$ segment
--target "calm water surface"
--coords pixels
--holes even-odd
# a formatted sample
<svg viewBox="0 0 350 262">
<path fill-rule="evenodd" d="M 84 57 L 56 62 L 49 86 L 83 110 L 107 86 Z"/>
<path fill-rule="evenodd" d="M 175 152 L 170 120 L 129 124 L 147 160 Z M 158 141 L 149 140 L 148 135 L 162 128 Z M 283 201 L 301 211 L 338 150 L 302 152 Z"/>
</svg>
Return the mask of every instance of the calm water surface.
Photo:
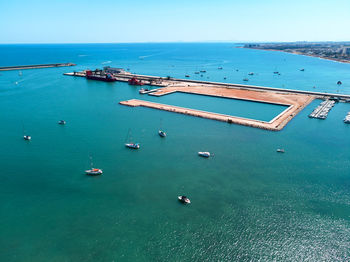
<svg viewBox="0 0 350 262">
<path fill-rule="evenodd" d="M 34 70 L 23 70 L 21 77 L 17 71 L 0 72 L 0 167 L 0 261 L 345 261 L 350 261 L 350 125 L 343 124 L 342 119 L 350 109 L 350 104 L 339 103 L 331 111 L 326 121 L 306 117 L 321 101 L 314 101 L 278 133 L 146 108 L 131 108 L 118 105 L 119 101 L 133 98 L 146 99 L 150 97 L 139 95 L 138 88 L 122 83 L 105 83 L 64 76 L 64 72 L 89 68 L 93 69 L 108 65 L 129 68 L 132 72 L 164 76 L 183 77 L 188 73 L 193 78 L 242 83 L 248 72 L 254 72 L 255 76 L 249 76 L 249 84 L 305 90 L 350 93 L 350 65 L 290 54 L 234 48 L 233 44 L 103 44 L 95 45 L 0 45 L 0 65 L 34 64 L 72 61 L 78 64 L 75 68 L 57 68 Z M 99 177 L 86 177 L 83 171 L 89 167 L 88 154 L 93 154 L 95 166 L 104 169 L 104 174 Z M 127 150 L 124 145 L 129 127 L 134 139 L 141 143 L 141 149 L 137 151 Z M 212 100 L 204 105 L 213 110 L 223 108 L 243 113 L 246 108 L 236 108 Z M 181 206 L 175 198 L 181 194 L 187 194 L 193 203 L 189 206 Z M 171 99 L 178 104 L 186 102 L 186 97 L 180 94 L 156 99 Z M 216 155 L 209 159 L 198 158 L 197 151 L 211 151 Z M 161 119 L 168 136 L 163 140 L 157 135 Z M 33 137 L 29 143 L 22 140 L 23 128 Z M 270 116 L 269 109 L 261 108 L 257 114 Z M 67 125 L 62 127 L 56 123 L 60 119 L 66 119 Z M 202 77 L 193 73 L 203 69 L 208 72 Z M 283 147 L 286 154 L 277 154 L 275 149 Z M 335 84 L 339 79 L 344 83 L 340 88 Z M 272 71 L 281 71 L 281 76 L 274 75 Z M 202 106 L 202 101 L 197 100 L 195 105 Z"/>
</svg>

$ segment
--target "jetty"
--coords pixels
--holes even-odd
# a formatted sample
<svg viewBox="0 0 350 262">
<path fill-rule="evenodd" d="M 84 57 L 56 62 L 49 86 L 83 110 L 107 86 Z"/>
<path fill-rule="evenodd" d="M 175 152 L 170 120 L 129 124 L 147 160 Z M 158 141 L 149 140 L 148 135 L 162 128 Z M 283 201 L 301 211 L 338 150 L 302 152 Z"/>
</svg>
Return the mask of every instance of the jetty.
<svg viewBox="0 0 350 262">
<path fill-rule="evenodd" d="M 333 100 L 326 100 L 322 102 L 321 103 L 318 107 L 317 106 L 314 110 L 309 116 L 311 118 L 323 119 L 323 120 L 327 118 L 329 112 L 333 107 L 335 105 L 335 101 Z"/>
<path fill-rule="evenodd" d="M 0 67 L 0 71 L 6 71 L 17 70 L 34 69 L 46 68 L 59 67 L 67 67 L 74 66 L 77 64 L 71 63 L 56 63 L 54 64 L 46 64 L 28 65 L 10 66 Z"/>
</svg>

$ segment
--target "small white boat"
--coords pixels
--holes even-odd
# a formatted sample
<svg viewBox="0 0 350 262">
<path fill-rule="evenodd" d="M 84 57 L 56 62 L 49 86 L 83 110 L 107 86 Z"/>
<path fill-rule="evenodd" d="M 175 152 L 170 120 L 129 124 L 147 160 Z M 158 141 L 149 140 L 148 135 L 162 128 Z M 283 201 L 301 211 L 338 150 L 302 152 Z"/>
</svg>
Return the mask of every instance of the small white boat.
<svg viewBox="0 0 350 262">
<path fill-rule="evenodd" d="M 211 156 L 210 152 L 198 152 L 198 155 L 202 157 L 209 158 Z"/>
<path fill-rule="evenodd" d="M 283 149 L 277 149 L 277 152 L 281 153 L 285 153 L 285 150 Z"/>
<path fill-rule="evenodd" d="M 94 176 L 99 175 L 100 175 L 104 172 L 102 170 L 97 168 L 93 168 L 92 156 L 91 155 L 89 156 L 90 160 L 90 164 L 91 168 L 89 170 L 85 170 L 85 174 L 88 175 Z"/>
<path fill-rule="evenodd" d="M 64 120 L 60 120 L 59 119 L 58 124 L 63 125 L 67 124 L 66 123 L 66 121 Z"/>
<path fill-rule="evenodd" d="M 222 67 L 218 67 L 219 70 L 222 70 L 224 68 Z"/>
<path fill-rule="evenodd" d="M 31 136 L 27 135 L 25 135 L 23 136 L 24 140 L 28 140 L 27 141 L 31 140 Z"/>
<path fill-rule="evenodd" d="M 87 170 L 85 171 L 86 175 L 93 175 L 91 176 L 99 175 L 103 174 L 103 171 L 101 169 L 93 168 L 89 170 Z"/>
<path fill-rule="evenodd" d="M 126 143 L 125 146 L 132 149 L 139 149 L 140 147 L 139 143 Z"/>
<path fill-rule="evenodd" d="M 166 133 L 164 131 L 160 130 L 158 132 L 159 136 L 164 137 L 166 137 Z"/>
<path fill-rule="evenodd" d="M 191 203 L 190 199 L 185 196 L 178 196 L 178 199 L 181 203 L 186 204 L 190 204 Z"/>
<path fill-rule="evenodd" d="M 148 89 L 141 88 L 139 91 L 140 94 L 144 94 L 148 92 L 150 90 Z"/>
</svg>

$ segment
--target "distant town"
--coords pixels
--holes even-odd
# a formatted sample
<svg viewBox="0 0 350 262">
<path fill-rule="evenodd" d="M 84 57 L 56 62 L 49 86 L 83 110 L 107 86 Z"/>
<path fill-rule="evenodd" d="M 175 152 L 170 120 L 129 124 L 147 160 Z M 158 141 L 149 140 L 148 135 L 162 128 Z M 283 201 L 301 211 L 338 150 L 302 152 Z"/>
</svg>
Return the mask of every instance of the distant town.
<svg viewBox="0 0 350 262">
<path fill-rule="evenodd" d="M 264 50 L 277 51 L 287 52 L 297 54 L 317 57 L 325 59 L 334 60 L 339 62 L 350 63 L 350 42 L 290 42 L 288 43 L 261 43 L 263 44 L 254 43 L 244 44 L 243 48 L 260 49 Z"/>
</svg>

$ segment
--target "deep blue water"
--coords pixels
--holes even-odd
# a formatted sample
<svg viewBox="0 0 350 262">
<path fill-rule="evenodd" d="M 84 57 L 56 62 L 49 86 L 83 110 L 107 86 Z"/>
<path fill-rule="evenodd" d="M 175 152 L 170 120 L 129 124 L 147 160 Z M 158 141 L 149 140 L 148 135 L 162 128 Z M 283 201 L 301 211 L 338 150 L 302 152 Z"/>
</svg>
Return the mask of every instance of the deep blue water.
<svg viewBox="0 0 350 262">
<path fill-rule="evenodd" d="M 122 83 L 106 83 L 64 76 L 64 72 L 89 68 L 94 69 L 107 65 L 127 68 L 136 73 L 184 78 L 186 74 L 199 78 L 194 72 L 203 69 L 208 70 L 204 77 L 214 81 L 242 83 L 248 72 L 255 72 L 254 76 L 249 77 L 249 84 L 317 91 L 337 92 L 336 80 L 343 81 L 339 92 L 350 94 L 350 65 L 314 58 L 275 52 L 241 49 L 232 44 L 79 44 L 73 45 L 0 45 L 0 66 L 63 62 L 75 62 L 77 67 L 23 70 L 21 77 L 17 71 L 0 72 L 0 167 L 0 261 L 345 261 L 350 261 L 350 126 L 341 122 L 350 108 L 350 104 L 337 103 L 326 120 L 308 119 L 308 114 L 321 102 L 316 100 L 295 117 L 282 131 L 274 132 L 146 108 L 131 108 L 119 105 L 119 101 L 133 98 L 147 99 L 138 93 L 138 88 Z M 93 154 L 95 166 L 104 169 L 104 174 L 99 177 L 86 177 L 83 171 L 89 167 L 88 154 Z M 134 138 L 141 143 L 141 149 L 135 152 L 123 147 L 129 127 Z M 192 205 L 181 206 L 175 198 L 181 194 L 189 195 Z M 209 159 L 198 158 L 197 151 L 208 151 L 214 152 L 214 157 Z M 167 137 L 163 140 L 157 135 L 161 118 Z M 22 140 L 22 124 L 33 140 L 28 143 Z M 173 99 L 180 104 L 184 98 L 171 95 L 156 99 Z M 57 126 L 58 119 L 66 119 L 67 126 Z M 276 154 L 276 148 L 286 149 L 286 154 Z M 274 75 L 272 71 L 281 71 L 281 76 Z M 214 101 L 210 109 L 216 110 Z"/>
</svg>

